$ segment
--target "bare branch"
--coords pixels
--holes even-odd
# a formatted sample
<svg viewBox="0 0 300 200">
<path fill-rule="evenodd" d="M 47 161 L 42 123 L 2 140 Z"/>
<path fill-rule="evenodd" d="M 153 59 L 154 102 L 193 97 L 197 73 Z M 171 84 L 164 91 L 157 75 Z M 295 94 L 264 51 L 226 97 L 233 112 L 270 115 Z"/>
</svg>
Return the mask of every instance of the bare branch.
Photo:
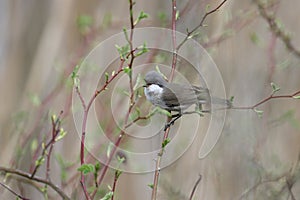
<svg viewBox="0 0 300 200">
<path fill-rule="evenodd" d="M 258 7 L 260 15 L 266 20 L 269 25 L 270 29 L 285 45 L 287 49 L 298 57 L 300 58 L 300 50 L 298 49 L 292 44 L 290 36 L 286 31 L 279 27 L 278 23 L 277 23 L 274 15 L 267 12 L 266 8 L 265 8 L 263 3 L 259 0 L 254 0 L 255 3 Z"/>
<path fill-rule="evenodd" d="M 47 185 L 57 192 L 64 200 L 71 200 L 61 189 L 52 182 L 48 180 L 46 180 L 40 177 L 36 176 L 32 177 L 30 173 L 25 172 L 21 171 L 22 170 L 8 168 L 4 167 L 0 167 L 0 171 L 4 172 L 6 174 L 8 173 L 17 175 L 30 180 L 37 182 L 42 183 Z"/>
</svg>

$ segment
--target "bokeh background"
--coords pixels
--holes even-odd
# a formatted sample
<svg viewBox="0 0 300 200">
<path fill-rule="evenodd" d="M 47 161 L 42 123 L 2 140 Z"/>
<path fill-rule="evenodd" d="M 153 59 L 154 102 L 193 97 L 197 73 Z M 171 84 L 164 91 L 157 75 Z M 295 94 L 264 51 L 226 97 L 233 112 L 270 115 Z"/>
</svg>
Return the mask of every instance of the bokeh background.
<svg viewBox="0 0 300 200">
<path fill-rule="evenodd" d="M 80 165 L 79 158 L 80 141 L 73 121 L 71 108 L 72 96 L 72 82 L 69 77 L 74 68 L 88 53 L 95 45 L 112 35 L 121 32 L 123 27 L 129 27 L 129 10 L 128 1 L 108 0 L 72 1 L 0 0 L 0 89 L 1 93 L 0 104 L 0 165 L 29 172 L 35 161 L 32 149 L 35 143 L 41 144 L 51 128 L 50 116 L 63 110 L 63 127 L 68 133 L 63 140 L 56 143 L 54 148 L 55 156 L 51 165 L 51 180 L 63 189 L 73 199 L 83 199 L 77 169 Z M 194 199 L 230 200 L 235 199 L 300 199 L 299 163 L 300 143 L 300 101 L 292 98 L 279 98 L 268 101 L 256 109 L 264 111 L 261 118 L 253 109 L 236 109 L 228 110 L 225 125 L 220 139 L 211 153 L 204 159 L 197 159 L 202 136 L 198 138 L 181 158 L 168 167 L 162 170 L 160 176 L 158 199 L 167 200 L 188 199 L 199 174 L 203 177 L 198 186 Z M 260 1 L 229 1 L 215 13 L 209 16 L 205 22 L 206 26 L 199 29 L 199 34 L 196 38 L 208 51 L 221 72 L 228 96 L 234 96 L 234 106 L 252 106 L 269 96 L 272 92 L 271 81 L 281 88 L 275 95 L 292 94 L 300 89 L 300 73 L 299 60 L 300 43 L 299 12 L 300 2 L 292 0 L 280 1 L 262 1 L 267 12 L 281 32 L 275 31 L 269 25 L 258 5 Z M 116 199 L 151 199 L 151 188 L 146 186 L 153 181 L 153 173 L 137 174 L 123 173 L 118 184 Z M 141 11 L 148 13 L 149 17 L 141 22 L 138 27 L 171 27 L 171 1 L 136 1 L 134 8 L 135 17 Z M 183 33 L 198 25 L 206 10 L 216 6 L 221 2 L 205 0 L 186 0 L 177 2 L 177 7 L 180 12 L 180 17 L 177 22 L 177 30 Z M 2 175 L 1 182 L 11 186 L 13 190 L 31 199 L 39 199 L 44 198 L 42 194 L 28 184 Z M 0 199 L 15 199 L 15 196 L 0 186 Z M 112 184 L 113 172 L 109 172 L 106 176 L 103 191 L 107 190 L 106 184 Z M 287 40 L 281 38 L 279 33 L 283 33 L 289 37 L 292 48 L 286 48 Z M 62 169 L 61 160 L 68 164 L 67 173 Z M 49 199 L 59 199 L 53 191 Z M 44 176 L 43 167 L 39 175 Z"/>
</svg>

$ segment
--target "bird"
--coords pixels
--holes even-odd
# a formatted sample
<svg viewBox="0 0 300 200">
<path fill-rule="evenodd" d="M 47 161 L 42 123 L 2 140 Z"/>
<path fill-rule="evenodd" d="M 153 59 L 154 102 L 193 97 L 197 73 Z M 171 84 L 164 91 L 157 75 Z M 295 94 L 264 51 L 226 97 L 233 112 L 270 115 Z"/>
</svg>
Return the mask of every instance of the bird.
<svg viewBox="0 0 300 200">
<path fill-rule="evenodd" d="M 164 78 L 162 74 L 156 71 L 150 71 L 146 73 L 144 80 L 145 82 L 144 88 L 144 92 L 146 99 L 152 103 L 152 104 L 170 112 L 175 110 L 177 113 L 176 115 L 172 115 L 172 118 L 175 117 L 175 119 L 172 123 L 182 116 L 185 110 L 194 105 L 196 106 L 195 110 L 202 111 L 202 105 L 206 104 L 210 105 L 211 103 L 224 105 L 229 108 L 231 105 L 231 101 L 215 97 L 211 98 L 210 95 L 209 90 L 206 88 L 188 84 L 172 83 L 167 82 Z"/>
</svg>

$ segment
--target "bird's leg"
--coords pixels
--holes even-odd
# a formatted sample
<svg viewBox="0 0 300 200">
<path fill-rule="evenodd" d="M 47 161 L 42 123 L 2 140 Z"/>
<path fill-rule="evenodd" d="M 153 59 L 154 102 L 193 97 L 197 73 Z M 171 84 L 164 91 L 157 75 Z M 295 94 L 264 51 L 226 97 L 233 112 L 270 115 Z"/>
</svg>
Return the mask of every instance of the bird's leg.
<svg viewBox="0 0 300 200">
<path fill-rule="evenodd" d="M 180 111 L 179 113 L 171 116 L 172 120 L 165 125 L 164 131 L 168 130 L 166 129 L 168 128 L 172 125 L 174 125 L 174 122 L 179 119 L 182 115 L 182 114 Z"/>
</svg>

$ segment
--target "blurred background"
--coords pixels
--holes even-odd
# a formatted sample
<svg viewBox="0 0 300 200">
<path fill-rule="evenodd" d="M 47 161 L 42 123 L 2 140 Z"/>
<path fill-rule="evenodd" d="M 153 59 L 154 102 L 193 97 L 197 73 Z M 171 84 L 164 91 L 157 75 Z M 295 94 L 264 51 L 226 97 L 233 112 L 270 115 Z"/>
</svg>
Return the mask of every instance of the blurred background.
<svg viewBox="0 0 300 200">
<path fill-rule="evenodd" d="M 129 27 L 129 1 L 107 0 L 74 1 L 0 0 L 0 93 L 0 166 L 31 172 L 35 162 L 41 152 L 40 146 L 51 130 L 51 115 L 58 115 L 62 110 L 62 126 L 68 135 L 55 144 L 51 165 L 51 180 L 73 199 L 84 199 L 80 186 L 78 168 L 80 164 L 79 158 L 80 142 L 73 120 L 71 107 L 73 87 L 70 76 L 75 66 L 80 63 L 93 47 L 113 34 L 122 32 L 123 27 Z M 203 159 L 198 159 L 199 147 L 204 137 L 199 136 L 188 150 L 175 162 L 170 166 L 161 170 L 158 194 L 158 199 L 165 200 L 188 199 L 200 173 L 202 177 L 193 199 L 229 200 L 234 199 L 300 199 L 299 161 L 300 145 L 300 101 L 291 97 L 273 99 L 257 107 L 258 113 L 251 109 L 228 109 L 224 128 L 220 139 L 211 153 Z M 232 1 L 228 0 L 218 11 L 208 17 L 195 39 L 207 50 L 221 72 L 227 96 L 234 96 L 234 106 L 250 107 L 271 95 L 272 91 L 271 82 L 275 83 L 281 89 L 275 95 L 290 95 L 300 90 L 300 41 L 299 12 L 300 2 L 291 0 L 279 1 Z M 147 185 L 153 182 L 153 173 L 137 174 L 123 173 L 119 179 L 116 199 L 151 199 L 151 188 Z M 184 33 L 198 25 L 206 11 L 214 8 L 222 1 L 196 0 L 177 1 L 179 16 L 177 23 L 177 30 Z M 136 1 L 134 8 L 134 16 L 143 11 L 149 14 L 148 18 L 141 21 L 137 27 L 171 27 L 172 1 Z M 33 186 L 23 181 L 2 175 L 0 181 L 10 186 L 16 192 L 30 199 L 40 199 L 46 197 Z M 102 189 L 102 195 L 108 190 L 107 184 L 111 185 L 113 181 L 113 171 L 107 173 Z M 16 197 L 5 188 L 0 187 L 0 199 L 15 199 Z M 50 189 L 48 199 L 58 199 L 57 194 Z M 37 173 L 43 178 L 45 166 Z M 264 111 L 261 117 L 259 111 Z"/>
</svg>

